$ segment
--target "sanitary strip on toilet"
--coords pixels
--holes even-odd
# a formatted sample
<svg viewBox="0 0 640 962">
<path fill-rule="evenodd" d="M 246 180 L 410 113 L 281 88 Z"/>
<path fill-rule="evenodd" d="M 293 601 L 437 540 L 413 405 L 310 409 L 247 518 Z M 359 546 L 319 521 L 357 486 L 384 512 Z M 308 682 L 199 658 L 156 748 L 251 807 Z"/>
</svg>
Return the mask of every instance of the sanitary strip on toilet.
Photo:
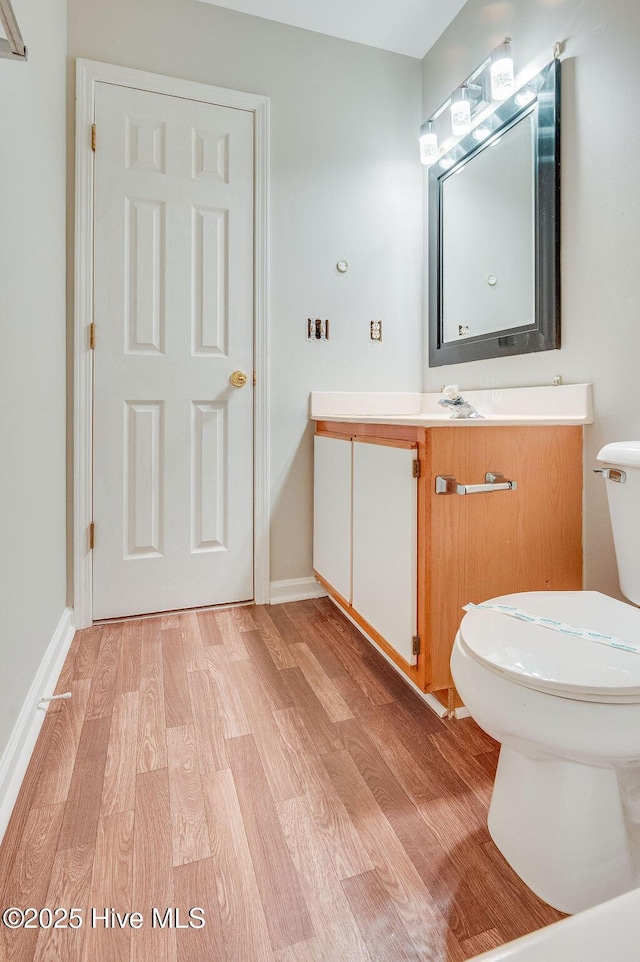
<svg viewBox="0 0 640 962">
<path fill-rule="evenodd" d="M 631 643 L 616 637 L 572 626 L 552 619 L 534 615 L 521 609 L 509 605 L 482 603 L 478 605 L 470 603 L 462 607 L 465 612 L 475 609 L 483 609 L 496 611 L 519 620 L 544 627 L 564 634 L 582 638 L 600 644 L 630 652 L 640 654 L 640 645 Z"/>
</svg>

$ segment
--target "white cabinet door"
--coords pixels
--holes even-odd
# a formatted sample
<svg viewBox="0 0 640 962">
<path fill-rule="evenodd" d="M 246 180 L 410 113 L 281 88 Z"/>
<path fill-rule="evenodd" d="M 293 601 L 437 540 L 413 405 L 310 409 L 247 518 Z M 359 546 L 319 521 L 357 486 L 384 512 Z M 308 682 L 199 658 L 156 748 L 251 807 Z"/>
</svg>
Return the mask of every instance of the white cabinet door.
<svg viewBox="0 0 640 962">
<path fill-rule="evenodd" d="M 413 475 L 413 462 L 416 457 L 415 449 L 356 441 L 353 445 L 353 529 L 352 606 L 411 666 L 418 660 L 412 653 L 412 642 L 417 630 L 417 482 Z"/>
<path fill-rule="evenodd" d="M 352 444 L 350 439 L 340 439 L 316 435 L 314 441 L 314 537 L 313 562 L 315 571 L 325 579 L 331 587 L 347 601 L 351 602 L 352 472 Z"/>
</svg>

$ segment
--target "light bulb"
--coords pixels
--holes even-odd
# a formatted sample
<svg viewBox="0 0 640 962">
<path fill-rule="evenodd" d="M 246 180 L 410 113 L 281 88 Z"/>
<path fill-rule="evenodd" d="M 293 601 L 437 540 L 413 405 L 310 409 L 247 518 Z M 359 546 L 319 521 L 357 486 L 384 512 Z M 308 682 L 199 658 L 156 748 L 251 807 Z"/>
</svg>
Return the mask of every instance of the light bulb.
<svg viewBox="0 0 640 962">
<path fill-rule="evenodd" d="M 503 101 L 513 95 L 515 88 L 514 67 L 510 41 L 508 38 L 502 43 L 492 50 L 490 71 L 491 83 L 491 95 L 494 100 Z"/>
<path fill-rule="evenodd" d="M 452 96 L 450 108 L 452 133 L 458 137 L 462 137 L 471 131 L 471 114 L 467 88 L 463 85 L 457 89 Z"/>
<path fill-rule="evenodd" d="M 421 163 L 426 166 L 430 166 L 437 160 L 438 154 L 438 141 L 436 132 L 432 130 L 433 124 L 429 121 L 421 126 L 421 134 L 419 142 L 420 146 L 420 155 Z"/>
<path fill-rule="evenodd" d="M 487 138 L 490 134 L 490 128 L 483 124 L 482 124 L 473 129 L 473 137 L 478 141 L 482 141 Z"/>
<path fill-rule="evenodd" d="M 536 96 L 535 91 L 530 86 L 526 86 L 519 90 L 515 96 L 515 100 L 518 106 L 525 106 L 532 102 Z"/>
<path fill-rule="evenodd" d="M 445 156 L 440 160 L 439 166 L 445 170 L 449 169 L 453 166 L 455 162 L 453 158 Z"/>
</svg>

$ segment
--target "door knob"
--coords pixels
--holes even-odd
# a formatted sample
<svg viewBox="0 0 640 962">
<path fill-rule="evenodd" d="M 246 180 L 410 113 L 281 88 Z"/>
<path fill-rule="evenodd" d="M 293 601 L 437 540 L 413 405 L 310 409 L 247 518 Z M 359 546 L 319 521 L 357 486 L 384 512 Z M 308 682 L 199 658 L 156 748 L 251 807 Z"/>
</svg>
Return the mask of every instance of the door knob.
<svg viewBox="0 0 640 962">
<path fill-rule="evenodd" d="M 244 386 L 247 382 L 247 376 L 244 372 L 240 371 L 234 371 L 230 376 L 229 380 L 231 384 L 235 387 L 240 388 Z"/>
</svg>

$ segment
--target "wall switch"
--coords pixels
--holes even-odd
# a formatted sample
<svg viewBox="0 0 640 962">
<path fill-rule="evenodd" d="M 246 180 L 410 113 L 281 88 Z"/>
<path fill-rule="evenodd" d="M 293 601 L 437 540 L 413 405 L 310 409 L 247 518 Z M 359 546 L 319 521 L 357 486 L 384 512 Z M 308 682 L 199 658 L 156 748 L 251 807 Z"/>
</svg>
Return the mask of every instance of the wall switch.
<svg viewBox="0 0 640 962">
<path fill-rule="evenodd" d="M 382 320 L 370 320 L 370 340 L 375 343 L 380 343 L 382 340 Z"/>
<path fill-rule="evenodd" d="M 329 338 L 330 323 L 328 319 L 312 318 L 307 318 L 307 340 L 328 340 Z"/>
</svg>

